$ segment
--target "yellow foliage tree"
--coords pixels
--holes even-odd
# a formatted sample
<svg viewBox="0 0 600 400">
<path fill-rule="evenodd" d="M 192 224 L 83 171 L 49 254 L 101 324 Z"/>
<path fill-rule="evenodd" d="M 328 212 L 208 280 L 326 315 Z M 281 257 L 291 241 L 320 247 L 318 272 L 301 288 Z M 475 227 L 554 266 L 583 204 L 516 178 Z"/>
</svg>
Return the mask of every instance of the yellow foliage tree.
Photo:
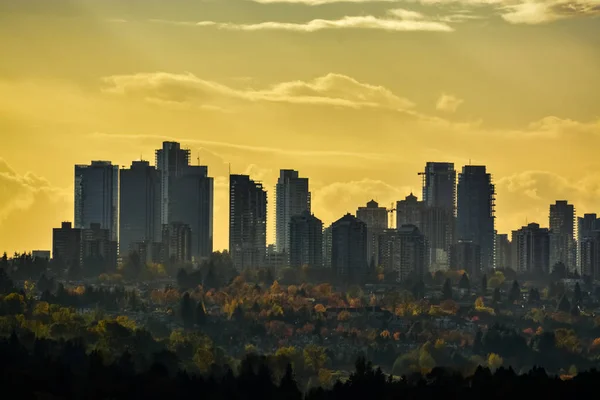
<svg viewBox="0 0 600 400">
<path fill-rule="evenodd" d="M 502 366 L 503 362 L 503 361 L 502 357 L 497 354 L 491 352 L 488 356 L 488 366 L 491 370 L 495 370 L 501 366 Z"/>
<path fill-rule="evenodd" d="M 322 314 L 326 312 L 326 308 L 323 305 L 319 303 L 320 304 L 316 304 L 314 308 L 315 312 Z"/>
<path fill-rule="evenodd" d="M 202 373 L 207 373 L 214 362 L 214 357 L 213 352 L 206 348 L 200 347 L 196 351 L 193 357 L 194 362 L 198 368 Z"/>
</svg>

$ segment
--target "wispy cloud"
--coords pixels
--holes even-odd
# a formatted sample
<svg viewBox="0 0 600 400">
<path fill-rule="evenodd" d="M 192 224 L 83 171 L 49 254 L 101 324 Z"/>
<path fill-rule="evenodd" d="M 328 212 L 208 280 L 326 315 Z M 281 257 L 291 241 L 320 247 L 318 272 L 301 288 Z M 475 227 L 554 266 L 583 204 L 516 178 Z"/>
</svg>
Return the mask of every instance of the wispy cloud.
<svg viewBox="0 0 600 400">
<path fill-rule="evenodd" d="M 530 0 L 514 4 L 508 4 L 503 8 L 502 18 L 510 23 L 517 24 L 539 24 L 552 22 L 558 20 L 577 17 L 589 17 L 600 16 L 600 0 L 594 0 L 556 1 Z"/>
<path fill-rule="evenodd" d="M 457 108 L 465 101 L 461 99 L 449 94 L 443 93 L 439 98 L 436 104 L 436 109 L 440 111 L 449 112 L 456 112 Z"/>
<path fill-rule="evenodd" d="M 247 151 L 259 153 L 264 153 L 293 156 L 298 157 L 331 157 L 356 158 L 374 161 L 392 160 L 394 156 L 387 154 L 363 152 L 353 152 L 337 150 L 296 150 L 287 148 L 247 145 L 242 144 L 207 140 L 182 138 L 165 135 L 137 134 L 117 134 L 98 132 L 89 134 L 90 138 L 102 140 L 137 141 L 143 140 L 162 141 L 174 141 L 186 144 L 190 144 Z"/>
<path fill-rule="evenodd" d="M 234 31 L 285 31 L 307 33 L 311 33 L 325 30 L 344 29 L 358 29 L 379 30 L 391 32 L 406 32 L 417 31 L 440 32 L 452 32 L 454 29 L 446 23 L 437 21 L 394 18 L 384 18 L 369 15 L 365 16 L 345 16 L 339 19 L 327 20 L 329 19 L 315 19 L 302 23 L 270 21 L 249 24 L 239 23 L 208 21 L 191 22 L 177 21 L 153 20 L 151 22 L 163 23 L 186 26 L 209 27 L 214 27 L 220 29 Z"/>
<path fill-rule="evenodd" d="M 192 74 L 178 74 L 158 72 L 156 73 L 142 73 L 131 75 L 117 75 L 104 78 L 105 92 L 121 95 L 140 98 L 146 101 L 182 104 L 194 104 L 204 108 L 209 107 L 225 108 L 233 101 L 262 101 L 301 104 L 322 105 L 356 108 L 382 108 L 396 110 L 404 110 L 413 107 L 413 102 L 396 95 L 385 87 L 363 83 L 344 75 L 331 73 L 309 81 L 298 81 L 283 82 L 262 90 L 248 89 L 234 89 L 222 84 L 201 79 Z"/>
</svg>

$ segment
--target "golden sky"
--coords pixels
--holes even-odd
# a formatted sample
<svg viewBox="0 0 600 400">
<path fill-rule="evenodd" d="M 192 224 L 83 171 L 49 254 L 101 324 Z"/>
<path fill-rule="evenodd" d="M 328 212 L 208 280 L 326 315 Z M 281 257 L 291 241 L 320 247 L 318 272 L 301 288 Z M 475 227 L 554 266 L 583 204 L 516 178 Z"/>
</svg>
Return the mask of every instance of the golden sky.
<svg viewBox="0 0 600 400">
<path fill-rule="evenodd" d="M 140 157 L 154 161 L 154 150 L 165 140 L 180 140 L 215 176 L 215 249 L 227 248 L 227 167 L 230 162 L 234 173 L 248 173 L 268 186 L 273 207 L 273 188 L 280 168 L 294 168 L 310 178 L 314 213 L 327 224 L 374 198 L 386 206 L 413 191 L 420 196 L 419 172 L 427 161 L 451 161 L 459 167 L 470 162 L 487 165 L 497 186 L 497 229 L 504 233 L 534 220 L 547 227 L 549 203 L 565 198 L 575 204 L 578 214 L 600 211 L 600 0 L 352 0 L 0 0 L 0 251 L 51 249 L 51 228 L 73 218 L 73 165 L 103 158 L 123 166 Z"/>
</svg>

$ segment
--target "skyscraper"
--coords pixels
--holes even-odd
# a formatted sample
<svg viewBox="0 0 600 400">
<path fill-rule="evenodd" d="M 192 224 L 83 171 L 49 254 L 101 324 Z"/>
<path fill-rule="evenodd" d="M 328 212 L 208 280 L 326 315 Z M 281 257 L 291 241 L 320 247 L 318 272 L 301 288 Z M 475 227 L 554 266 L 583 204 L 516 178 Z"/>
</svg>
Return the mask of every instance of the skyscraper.
<svg viewBox="0 0 600 400">
<path fill-rule="evenodd" d="M 180 263 L 191 262 L 192 260 L 192 232 L 190 226 L 181 222 L 173 222 L 162 226 L 162 238 L 163 262 L 172 261 Z"/>
<path fill-rule="evenodd" d="M 388 228 L 388 213 L 386 207 L 380 207 L 376 201 L 372 200 L 367 203 L 366 207 L 359 207 L 356 214 L 357 218 L 365 223 L 367 227 L 367 254 L 369 265 L 374 267 L 379 264 L 378 257 L 378 242 L 379 234 Z"/>
<path fill-rule="evenodd" d="M 415 197 L 412 192 L 403 200 L 396 202 L 396 227 L 398 228 L 404 225 L 414 225 L 421 229 L 421 223 L 422 213 L 425 207 L 425 203 L 423 201 L 419 201 L 416 196 Z"/>
<path fill-rule="evenodd" d="M 410 278 L 417 279 L 421 278 L 428 269 L 427 262 L 427 241 L 425 237 L 415 225 L 403 225 L 394 230 L 390 229 L 386 230 L 380 234 L 379 245 L 379 252 L 382 265 L 386 274 L 395 273 L 397 282 L 403 282 Z"/>
<path fill-rule="evenodd" d="M 305 265 L 314 268 L 321 268 L 323 264 L 323 222 L 308 211 L 306 209 L 302 214 L 291 217 L 289 233 L 290 251 L 290 266 L 296 268 L 301 267 Z"/>
<path fill-rule="evenodd" d="M 567 200 L 557 200 L 555 204 L 550 205 L 549 220 L 549 225 L 551 237 L 550 250 L 550 267 L 553 268 L 555 264 L 561 262 L 566 266 L 568 270 L 573 270 L 576 266 L 576 245 L 574 239 L 575 210 L 573 205 L 568 204 Z"/>
<path fill-rule="evenodd" d="M 168 216 L 171 210 L 170 205 L 170 198 L 173 179 L 179 176 L 185 168 L 189 166 L 190 156 L 190 150 L 186 149 L 181 149 L 180 144 L 176 142 L 163 142 L 163 148 L 156 150 L 156 167 L 160 173 L 161 181 L 161 224 L 167 224 L 173 220 Z"/>
<path fill-rule="evenodd" d="M 73 269 L 78 270 L 81 266 L 82 258 L 81 229 L 73 228 L 71 222 L 63 222 L 60 228 L 53 228 L 52 251 L 53 260 L 59 263 L 65 270 L 69 270 Z"/>
<path fill-rule="evenodd" d="M 513 267 L 518 272 L 525 272 L 543 275 L 550 273 L 550 234 L 548 228 L 540 228 L 539 224 L 535 223 L 531 223 L 518 230 L 512 232 L 512 244 L 514 259 Z"/>
<path fill-rule="evenodd" d="M 508 234 L 496 234 L 495 255 L 495 264 L 496 268 L 513 268 L 512 262 L 511 243 L 509 239 Z"/>
<path fill-rule="evenodd" d="M 171 193 L 169 197 L 170 217 L 170 223 L 180 222 L 188 225 L 191 230 L 191 251 L 192 259 L 196 262 L 208 259 L 213 250 L 213 202 L 214 182 L 213 178 L 208 176 L 208 168 L 204 166 L 187 166 L 180 171 L 178 176 L 170 180 Z"/>
<path fill-rule="evenodd" d="M 449 264 L 449 251 L 454 238 L 455 218 L 448 210 L 441 207 L 424 207 L 421 214 L 421 221 L 419 229 L 424 234 L 428 241 L 428 264 L 431 271 L 444 270 L 448 268 Z"/>
<path fill-rule="evenodd" d="M 290 224 L 292 217 L 299 215 L 306 211 L 311 212 L 311 195 L 309 191 L 309 183 L 308 178 L 301 178 L 298 171 L 282 169 L 276 187 L 276 247 L 278 252 L 285 253 L 289 253 L 290 240 L 289 236 Z"/>
<path fill-rule="evenodd" d="M 119 167 L 108 161 L 92 161 L 90 165 L 75 165 L 74 183 L 75 191 L 75 228 L 82 229 L 90 228 L 91 224 L 99 224 L 101 229 L 108 229 L 111 241 L 118 242 L 118 236 L 119 176 Z"/>
<path fill-rule="evenodd" d="M 577 246 L 578 250 L 577 255 L 577 265 L 581 274 L 591 276 L 592 268 L 592 260 L 590 257 L 590 244 L 596 236 L 594 232 L 600 230 L 600 219 L 597 218 L 597 214 L 592 213 L 590 214 L 586 214 L 582 217 L 578 217 L 578 230 L 577 228 L 578 235 Z"/>
<path fill-rule="evenodd" d="M 323 252 L 322 250 L 323 258 L 323 268 L 332 268 L 332 248 L 333 242 L 332 233 L 332 229 L 331 225 L 323 229 Z"/>
<path fill-rule="evenodd" d="M 481 256 L 482 268 L 486 270 L 494 267 L 495 223 L 494 210 L 495 190 L 490 173 L 486 173 L 486 166 L 463 166 L 462 172 L 459 176 L 458 186 L 457 219 L 457 234 L 458 240 L 471 241 L 481 247 Z"/>
<path fill-rule="evenodd" d="M 261 183 L 253 181 L 246 175 L 230 175 L 230 210 L 229 233 L 229 248 L 236 270 L 241 271 L 247 268 L 257 268 L 263 266 L 265 260 L 266 246 L 267 196 Z"/>
<path fill-rule="evenodd" d="M 480 246 L 469 241 L 459 241 L 450 247 L 450 268 L 453 270 L 464 270 L 468 275 L 470 279 L 471 279 L 481 276 L 481 250 Z"/>
<path fill-rule="evenodd" d="M 120 169 L 120 223 L 119 246 L 121 255 L 131 252 L 132 243 L 147 242 L 160 242 L 161 238 L 160 205 L 160 176 L 158 171 L 146 161 L 134 161 L 129 169 Z"/>
<path fill-rule="evenodd" d="M 332 231 L 332 267 L 336 275 L 346 281 L 357 282 L 363 281 L 368 272 L 367 245 L 367 227 L 365 223 L 349 213 L 344 216 L 333 223 L 331 227 Z"/>
<path fill-rule="evenodd" d="M 456 200 L 456 173 L 453 163 L 441 162 L 426 162 L 425 172 L 421 173 L 423 177 L 423 200 L 426 206 L 431 207 L 439 207 L 449 212 L 453 215 L 455 214 Z"/>
<path fill-rule="evenodd" d="M 110 230 L 102 227 L 100 223 L 91 223 L 89 227 L 81 230 L 81 238 L 83 266 L 86 274 L 98 276 L 101 273 L 108 272 L 116 270 L 117 264 L 117 242 L 112 240 Z"/>
</svg>

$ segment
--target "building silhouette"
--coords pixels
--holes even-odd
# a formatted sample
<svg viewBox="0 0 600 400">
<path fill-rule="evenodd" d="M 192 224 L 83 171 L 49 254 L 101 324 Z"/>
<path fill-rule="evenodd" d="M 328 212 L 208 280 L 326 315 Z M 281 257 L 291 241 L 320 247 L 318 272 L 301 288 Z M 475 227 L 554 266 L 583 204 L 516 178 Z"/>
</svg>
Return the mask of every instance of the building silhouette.
<svg viewBox="0 0 600 400">
<path fill-rule="evenodd" d="M 540 228 L 539 224 L 535 223 L 530 224 L 512 232 L 512 252 L 514 256 L 513 267 L 517 272 L 526 273 L 532 273 L 539 276 L 550 274 L 550 231 L 546 228 Z"/>
<path fill-rule="evenodd" d="M 170 223 L 179 222 L 188 225 L 191 230 L 191 251 L 192 261 L 197 263 L 209 258 L 213 250 L 213 214 L 214 182 L 213 178 L 208 176 L 208 166 L 188 166 L 181 169 L 177 177 L 172 178 L 170 183 L 171 191 L 169 198 L 170 216 Z"/>
<path fill-rule="evenodd" d="M 106 272 L 115 271 L 117 266 L 117 242 L 112 239 L 111 231 L 102 227 L 100 223 L 91 223 L 89 227 L 81 230 L 81 239 L 83 266 L 87 274 L 95 274 L 98 272 Z"/>
<path fill-rule="evenodd" d="M 496 234 L 495 255 L 495 264 L 496 268 L 512 268 L 513 266 L 512 262 L 511 243 L 508 234 Z"/>
<path fill-rule="evenodd" d="M 423 201 L 427 207 L 438 207 L 444 209 L 453 215 L 455 214 L 456 200 L 456 171 L 453 163 L 443 162 L 426 162 L 425 171 L 421 174 L 423 177 Z"/>
<path fill-rule="evenodd" d="M 428 270 L 427 261 L 427 241 L 425 237 L 415 225 L 403 225 L 395 229 L 390 229 L 386 230 L 379 235 L 379 256 L 386 275 L 391 274 L 396 274 L 396 282 L 403 282 L 411 278 L 415 280 L 422 278 L 423 274 Z"/>
<path fill-rule="evenodd" d="M 486 170 L 485 166 L 470 166 L 463 166 L 462 172 L 459 176 L 457 194 L 457 239 L 471 242 L 480 246 L 481 250 L 482 269 L 486 270 L 494 267 L 495 223 L 494 209 L 495 191 L 491 176 Z"/>
<path fill-rule="evenodd" d="M 575 214 L 574 206 L 569 204 L 566 200 L 557 200 L 555 203 L 550 205 L 549 219 L 549 227 L 551 235 L 550 240 L 550 266 L 552 267 L 561 261 L 569 270 L 573 270 L 576 266 L 576 246 L 574 234 Z"/>
<path fill-rule="evenodd" d="M 75 165 L 74 183 L 75 195 L 75 228 L 84 229 L 90 228 L 91 224 L 99 224 L 100 228 L 108 230 L 111 241 L 118 242 L 118 227 L 119 189 L 119 167 L 113 164 L 109 161 L 92 161 L 90 165 Z"/>
<path fill-rule="evenodd" d="M 450 247 L 450 268 L 455 271 L 464 270 L 471 279 L 481 276 L 481 247 L 473 242 L 467 241 L 459 241 Z"/>
<path fill-rule="evenodd" d="M 376 201 L 372 200 L 367 203 L 365 207 L 359 207 L 356 214 L 357 218 L 365 223 L 367 227 L 367 260 L 371 268 L 373 268 L 379 265 L 378 254 L 378 240 L 380 233 L 381 233 L 388 228 L 388 210 L 384 207 L 380 207 Z"/>
<path fill-rule="evenodd" d="M 419 227 L 420 231 L 424 234 L 428 242 L 428 253 L 427 255 L 429 267 L 431 271 L 446 270 L 449 265 L 449 251 L 454 238 L 455 218 L 448 210 L 441 207 L 424 207 L 421 214 L 421 224 Z"/>
<path fill-rule="evenodd" d="M 331 258 L 332 268 L 336 276 L 346 281 L 355 282 L 362 282 L 366 277 L 368 273 L 367 244 L 367 227 L 365 223 L 348 213 L 333 223 L 331 227 L 332 245 L 332 254 Z"/>
<path fill-rule="evenodd" d="M 120 169 L 120 190 L 119 247 L 121 255 L 134 251 L 131 246 L 135 243 L 144 242 L 161 242 L 161 226 L 160 213 L 161 189 L 159 172 L 146 161 L 134 161 L 129 169 Z M 139 248 L 139 244 L 133 247 Z"/>
<path fill-rule="evenodd" d="M 81 269 L 82 257 L 81 229 L 77 228 L 73 228 L 71 222 L 62 222 L 61 228 L 53 228 L 52 249 L 52 254 L 53 260 L 59 263 L 66 271 L 74 269 L 77 270 Z"/>
<path fill-rule="evenodd" d="M 229 247 L 234 265 L 239 272 L 248 268 L 254 269 L 263 266 L 265 261 L 266 245 L 267 199 L 267 193 L 261 183 L 253 181 L 246 175 L 230 175 L 230 210 L 229 233 Z"/>
<path fill-rule="evenodd" d="M 595 232 L 600 230 L 600 221 L 595 213 L 584 214 L 584 217 L 578 217 L 577 242 L 578 249 L 577 253 L 577 265 L 581 275 L 594 276 L 594 263 L 595 259 L 592 252 L 596 236 Z"/>
<path fill-rule="evenodd" d="M 322 252 L 323 262 L 323 267 L 327 269 L 332 268 L 332 245 L 333 241 L 332 234 L 332 227 L 331 225 L 323 229 L 323 248 Z"/>
<path fill-rule="evenodd" d="M 294 170 L 282 169 L 276 186 L 276 247 L 277 251 L 285 254 L 289 259 L 290 243 L 290 224 L 292 217 L 299 215 L 306 211 L 311 212 L 311 195 L 309 189 L 309 179 L 299 177 L 299 172 Z"/>
<path fill-rule="evenodd" d="M 161 258 L 163 262 L 180 263 L 188 263 L 192 261 L 192 231 L 189 225 L 181 222 L 171 222 L 171 223 L 163 225 L 162 232 L 162 248 L 163 254 Z"/>
<path fill-rule="evenodd" d="M 304 212 L 291 218 L 289 233 L 289 252 L 290 266 L 296 268 L 307 266 L 313 268 L 322 268 L 323 264 L 323 225 L 322 221 L 313 215 L 307 209 Z"/>
<path fill-rule="evenodd" d="M 426 207 L 424 201 L 419 201 L 417 197 L 411 192 L 405 199 L 396 202 L 396 228 L 400 227 L 403 225 L 414 225 L 421 229 L 421 220 L 423 211 Z"/>
<path fill-rule="evenodd" d="M 181 149 L 180 143 L 164 141 L 161 149 L 156 150 L 155 159 L 155 165 L 160 174 L 161 188 L 161 224 L 168 224 L 174 221 L 170 216 L 172 209 L 170 206 L 170 201 L 172 190 L 172 185 L 174 178 L 179 177 L 183 171 L 189 166 L 190 158 L 190 150 L 186 149 Z"/>
</svg>

